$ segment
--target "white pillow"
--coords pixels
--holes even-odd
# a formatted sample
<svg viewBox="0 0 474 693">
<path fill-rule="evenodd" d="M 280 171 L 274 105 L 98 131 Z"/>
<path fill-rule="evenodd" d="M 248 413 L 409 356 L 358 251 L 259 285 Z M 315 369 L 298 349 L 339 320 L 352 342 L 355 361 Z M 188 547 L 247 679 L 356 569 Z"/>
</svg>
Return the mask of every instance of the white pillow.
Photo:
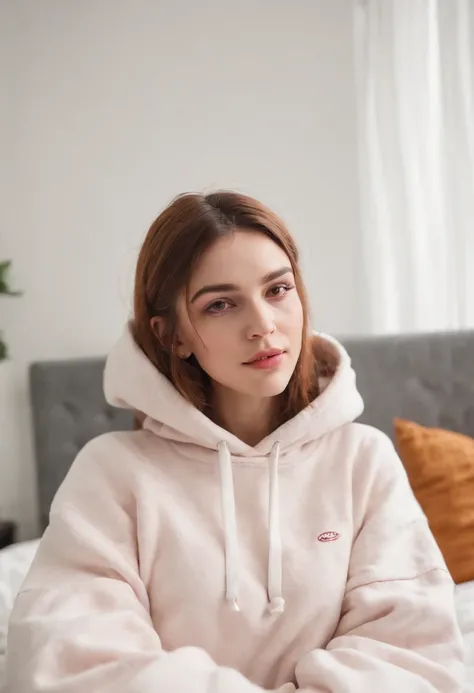
<svg viewBox="0 0 474 693">
<path fill-rule="evenodd" d="M 8 622 L 16 596 L 29 570 L 39 544 L 39 540 L 30 541 L 14 544 L 0 551 L 0 655 L 5 652 Z"/>
<path fill-rule="evenodd" d="M 456 585 L 455 596 L 455 600 L 458 622 L 464 639 L 466 672 L 465 670 L 465 684 L 464 693 L 474 693 L 474 581 Z"/>
</svg>

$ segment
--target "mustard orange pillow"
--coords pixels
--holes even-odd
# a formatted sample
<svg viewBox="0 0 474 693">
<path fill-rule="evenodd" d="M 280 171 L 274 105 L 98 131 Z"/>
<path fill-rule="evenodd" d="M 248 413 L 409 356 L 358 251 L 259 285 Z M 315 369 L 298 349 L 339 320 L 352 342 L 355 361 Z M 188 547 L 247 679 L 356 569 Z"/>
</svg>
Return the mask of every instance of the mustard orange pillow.
<svg viewBox="0 0 474 693">
<path fill-rule="evenodd" d="M 399 419 L 394 420 L 396 444 L 413 490 L 428 519 L 432 531 L 443 555 L 454 581 L 460 583 L 474 580 L 474 439 L 464 435 L 441 429 L 427 428 L 412 422 Z"/>
</svg>

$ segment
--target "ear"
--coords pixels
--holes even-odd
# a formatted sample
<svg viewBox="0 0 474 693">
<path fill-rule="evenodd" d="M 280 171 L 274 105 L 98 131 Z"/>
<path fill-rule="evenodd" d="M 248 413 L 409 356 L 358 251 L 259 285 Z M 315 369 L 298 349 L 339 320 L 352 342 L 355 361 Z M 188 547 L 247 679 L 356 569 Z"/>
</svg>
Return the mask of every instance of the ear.
<svg viewBox="0 0 474 693">
<path fill-rule="evenodd" d="M 162 346 L 166 327 L 166 318 L 160 316 L 156 316 L 150 319 L 150 323 L 151 329 Z M 188 348 L 185 345 L 181 340 L 178 333 L 177 338 L 176 351 L 179 357 L 180 358 L 186 360 L 192 355 L 192 351 Z"/>
<path fill-rule="evenodd" d="M 161 343 L 162 345 L 166 326 L 166 319 L 161 316 L 156 316 L 150 319 L 150 326 L 154 334 L 160 343 Z"/>
</svg>

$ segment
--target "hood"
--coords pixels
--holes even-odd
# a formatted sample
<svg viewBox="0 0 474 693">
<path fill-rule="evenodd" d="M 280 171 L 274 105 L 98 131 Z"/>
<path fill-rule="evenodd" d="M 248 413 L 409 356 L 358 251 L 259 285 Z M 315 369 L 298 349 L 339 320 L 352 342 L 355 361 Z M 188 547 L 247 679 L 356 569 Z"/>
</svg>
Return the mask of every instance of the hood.
<svg viewBox="0 0 474 693">
<path fill-rule="evenodd" d="M 313 352 L 320 372 L 325 374 L 320 380 L 321 392 L 311 404 L 253 447 L 219 426 L 188 402 L 174 387 L 168 379 L 157 370 L 134 341 L 130 324 L 127 324 L 122 335 L 112 350 L 107 360 L 104 379 L 104 388 L 107 401 L 113 406 L 135 410 L 146 416 L 143 426 L 164 438 L 177 442 L 190 443 L 216 451 L 219 443 L 225 442 L 232 455 L 246 457 L 268 456 L 274 444 L 278 441 L 281 454 L 290 451 L 292 447 L 299 447 L 307 441 L 314 440 L 357 418 L 363 411 L 362 399 L 356 388 L 356 380 L 349 356 L 341 344 L 331 337 L 320 333 L 313 333 Z"/>
<path fill-rule="evenodd" d="M 264 458 L 268 464 L 269 511 L 267 592 L 270 614 L 282 614 L 285 610 L 282 579 L 282 544 L 280 523 L 279 458 L 296 455 L 306 442 L 313 441 L 351 421 L 363 411 L 363 403 L 355 385 L 355 374 L 351 367 L 348 354 L 336 340 L 321 334 L 313 334 L 313 351 L 320 375 L 320 393 L 311 404 L 264 439 L 257 446 L 252 447 L 217 425 L 183 398 L 169 381 L 154 367 L 134 341 L 128 324 L 123 334 L 108 358 L 105 371 L 105 395 L 110 404 L 138 411 L 146 415 L 143 426 L 164 438 L 210 449 L 217 453 L 220 471 L 222 518 L 225 544 L 226 600 L 232 610 L 239 611 L 239 584 L 240 566 L 236 517 L 236 503 L 233 481 L 233 458 Z"/>
</svg>

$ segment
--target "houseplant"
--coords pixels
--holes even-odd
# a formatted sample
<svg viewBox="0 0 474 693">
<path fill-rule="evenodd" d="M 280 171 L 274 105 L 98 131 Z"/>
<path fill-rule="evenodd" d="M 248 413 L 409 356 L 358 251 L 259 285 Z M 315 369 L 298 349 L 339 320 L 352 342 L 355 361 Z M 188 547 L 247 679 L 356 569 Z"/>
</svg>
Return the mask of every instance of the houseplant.
<svg viewBox="0 0 474 693">
<path fill-rule="evenodd" d="M 9 277 L 9 272 L 11 265 L 11 261 L 8 260 L 0 262 L 0 296 L 19 296 L 21 292 L 14 291 L 10 288 Z M 8 358 L 8 349 L 1 333 L 0 334 L 0 363 Z"/>
<path fill-rule="evenodd" d="M 4 464 L 8 456 L 9 446 L 8 433 L 10 430 L 8 416 L 11 409 L 9 402 L 11 380 L 10 379 L 10 370 L 8 362 L 8 348 L 0 331 L 0 472 L 4 471 L 8 466 Z M 11 265 L 11 261 L 7 260 L 5 261 L 0 261 L 0 298 L 6 296 L 17 296 L 21 293 L 11 289 L 9 279 L 9 272 Z M 4 482 L 0 474 L 0 489 L 5 487 Z M 0 508 L 0 523 L 2 519 L 2 508 Z M 1 501 L 7 501 L 2 493 Z"/>
</svg>

